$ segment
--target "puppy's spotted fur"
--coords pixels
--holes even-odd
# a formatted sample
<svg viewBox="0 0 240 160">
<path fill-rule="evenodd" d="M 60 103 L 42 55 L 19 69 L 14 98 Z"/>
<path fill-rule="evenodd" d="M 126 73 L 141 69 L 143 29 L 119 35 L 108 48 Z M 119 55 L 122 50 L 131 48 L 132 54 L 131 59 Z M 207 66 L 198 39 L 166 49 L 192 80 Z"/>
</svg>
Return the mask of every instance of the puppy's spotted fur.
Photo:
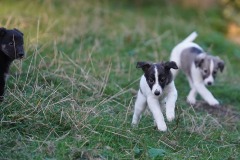
<svg viewBox="0 0 240 160">
<path fill-rule="evenodd" d="M 140 119 L 141 114 L 145 110 L 147 105 L 152 113 L 157 126 L 158 130 L 162 131 L 166 131 L 167 127 L 160 107 L 165 105 L 166 109 L 166 116 L 168 121 L 172 121 L 175 117 L 175 103 L 177 99 L 177 93 L 170 69 L 178 69 L 178 68 L 175 62 L 156 63 L 142 62 L 137 62 L 137 68 L 141 68 L 144 72 L 144 76 L 143 74 L 140 81 L 140 88 L 138 92 L 137 98 L 135 103 L 133 119 L 132 120 L 132 125 L 135 126 L 137 125 Z"/>
<path fill-rule="evenodd" d="M 187 97 L 187 101 L 191 104 L 195 104 L 196 102 L 196 97 L 198 92 L 204 100 L 210 105 L 215 106 L 215 105 L 219 105 L 219 102 L 205 86 L 206 85 L 208 86 L 213 85 L 218 71 L 223 71 L 224 67 L 224 61 L 219 58 L 220 57 L 214 56 L 213 56 L 207 53 L 197 44 L 191 41 L 193 41 L 197 36 L 197 34 L 198 33 L 194 32 L 191 34 L 184 40 L 172 49 L 170 60 L 175 61 L 180 69 L 185 73 L 189 82 L 191 89 Z M 174 70 L 172 70 L 173 76 L 175 78 L 177 74 L 178 71 Z"/>
</svg>

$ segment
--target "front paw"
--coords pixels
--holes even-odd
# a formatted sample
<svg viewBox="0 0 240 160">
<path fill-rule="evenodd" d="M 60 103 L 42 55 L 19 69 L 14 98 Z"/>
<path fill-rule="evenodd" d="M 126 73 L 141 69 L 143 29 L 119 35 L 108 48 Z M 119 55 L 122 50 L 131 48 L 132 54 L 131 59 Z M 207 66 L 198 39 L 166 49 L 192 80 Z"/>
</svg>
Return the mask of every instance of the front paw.
<svg viewBox="0 0 240 160">
<path fill-rule="evenodd" d="M 138 127 L 138 121 L 134 120 L 133 120 L 131 124 L 132 127 L 134 128 Z"/>
<path fill-rule="evenodd" d="M 166 114 L 167 120 L 170 122 L 174 120 L 175 118 L 175 112 L 173 111 L 167 111 Z"/>
<path fill-rule="evenodd" d="M 138 126 L 138 124 L 135 124 L 133 123 L 131 124 L 132 128 L 137 128 Z"/>
<path fill-rule="evenodd" d="M 215 99 L 212 100 L 207 103 L 211 106 L 219 106 L 219 102 Z"/>
<path fill-rule="evenodd" d="M 161 123 L 163 124 L 157 126 L 159 131 L 163 131 L 163 132 L 167 131 L 167 127 L 165 123 Z"/>
<path fill-rule="evenodd" d="M 196 103 L 196 99 L 194 97 L 188 96 L 187 99 L 187 103 L 189 103 L 191 105 L 195 105 Z"/>
</svg>

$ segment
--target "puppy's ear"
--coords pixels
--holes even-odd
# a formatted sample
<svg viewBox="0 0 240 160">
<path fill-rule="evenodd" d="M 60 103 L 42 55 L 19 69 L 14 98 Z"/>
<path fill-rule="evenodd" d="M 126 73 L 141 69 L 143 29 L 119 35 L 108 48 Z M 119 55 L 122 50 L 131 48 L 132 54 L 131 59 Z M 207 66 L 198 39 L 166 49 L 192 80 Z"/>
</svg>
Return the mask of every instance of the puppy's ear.
<svg viewBox="0 0 240 160">
<path fill-rule="evenodd" d="M 177 62 L 171 61 L 167 62 L 166 61 L 164 65 L 165 69 L 170 70 L 171 68 L 174 69 L 178 69 L 178 67 L 176 63 Z"/>
<path fill-rule="evenodd" d="M 217 64 L 218 66 L 218 68 L 222 73 L 225 65 L 224 62 L 224 61 L 220 59 Z"/>
<path fill-rule="evenodd" d="M 196 67 L 201 67 L 202 63 L 203 63 L 206 56 L 206 54 L 204 53 L 199 54 L 195 59 L 194 62 Z"/>
<path fill-rule="evenodd" d="M 14 29 L 14 30 L 21 34 L 23 37 L 24 34 L 19 30 L 15 28 Z"/>
<path fill-rule="evenodd" d="M 148 62 L 137 62 L 136 68 L 140 68 L 145 72 L 150 68 L 151 64 Z"/>
<path fill-rule="evenodd" d="M 0 30 L 0 37 L 3 37 L 6 33 L 6 28 L 1 27 Z"/>
</svg>

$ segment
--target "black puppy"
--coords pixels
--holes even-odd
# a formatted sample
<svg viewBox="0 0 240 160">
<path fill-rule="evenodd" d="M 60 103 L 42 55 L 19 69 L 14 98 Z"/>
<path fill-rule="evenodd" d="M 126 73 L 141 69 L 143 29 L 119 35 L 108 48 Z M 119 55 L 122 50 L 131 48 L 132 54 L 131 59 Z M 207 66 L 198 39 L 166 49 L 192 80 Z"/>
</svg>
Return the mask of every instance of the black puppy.
<svg viewBox="0 0 240 160">
<path fill-rule="evenodd" d="M 23 37 L 23 33 L 17 29 L 9 30 L 5 28 L 0 28 L 0 102 L 3 101 L 4 95 L 4 90 L 7 77 L 11 63 L 16 59 L 20 59 L 24 57 L 24 49 L 23 45 L 24 45 Z"/>
</svg>

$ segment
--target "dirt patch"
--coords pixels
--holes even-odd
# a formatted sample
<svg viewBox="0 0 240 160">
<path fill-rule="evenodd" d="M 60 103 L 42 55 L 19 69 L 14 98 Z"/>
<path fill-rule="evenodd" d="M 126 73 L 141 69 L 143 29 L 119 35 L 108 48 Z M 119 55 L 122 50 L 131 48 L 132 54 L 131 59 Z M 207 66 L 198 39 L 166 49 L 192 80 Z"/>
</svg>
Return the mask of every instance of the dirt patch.
<svg viewBox="0 0 240 160">
<path fill-rule="evenodd" d="M 212 106 L 208 105 L 206 102 L 200 101 L 198 102 L 197 103 L 197 104 L 193 106 L 194 108 L 198 110 L 205 111 L 214 116 L 221 119 L 224 119 L 231 123 L 240 122 L 240 113 L 233 108 L 232 106 L 228 105 Z"/>
</svg>

